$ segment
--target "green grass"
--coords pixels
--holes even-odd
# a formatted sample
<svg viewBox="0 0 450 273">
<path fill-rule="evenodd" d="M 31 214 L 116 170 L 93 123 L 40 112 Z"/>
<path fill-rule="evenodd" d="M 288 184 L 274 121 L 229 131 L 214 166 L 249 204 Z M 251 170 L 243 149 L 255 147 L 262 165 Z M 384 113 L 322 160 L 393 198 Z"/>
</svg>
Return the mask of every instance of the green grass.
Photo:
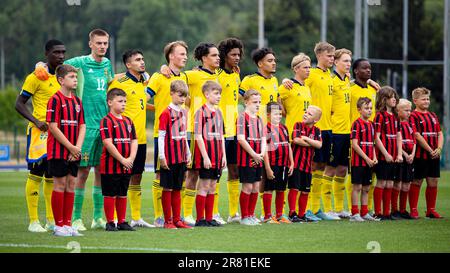
<svg viewBox="0 0 450 273">
<path fill-rule="evenodd" d="M 437 209 L 445 218 L 438 220 L 421 219 L 416 221 L 401 221 L 353 223 L 346 221 L 283 225 L 265 225 L 254 227 L 247 227 L 234 224 L 218 228 L 199 228 L 187 230 L 140 229 L 136 232 L 122 232 L 110 233 L 100 230 L 89 230 L 84 233 L 85 237 L 56 238 L 49 233 L 37 234 L 27 232 L 28 218 L 24 194 L 26 172 L 1 172 L 0 177 L 0 213 L 2 217 L 0 224 L 0 252 L 69 252 L 68 243 L 73 241 L 81 246 L 81 252 L 248 252 L 370 252 L 369 242 L 374 241 L 379 243 L 381 252 L 450 252 L 450 185 L 446 182 L 450 181 L 450 172 L 443 172 L 440 182 Z M 142 211 L 144 219 L 153 221 L 153 211 L 151 197 L 151 189 L 152 173 L 145 173 L 142 185 L 143 192 Z M 92 214 L 92 200 L 91 196 L 92 174 L 89 179 L 84 206 L 84 222 L 88 227 Z M 228 206 L 225 176 L 221 183 L 220 211 L 223 216 L 227 216 Z M 423 186 L 419 205 L 422 216 L 425 209 L 424 188 Z M 41 222 L 45 221 L 44 201 L 42 197 L 39 204 Z M 257 211 L 259 211 L 259 201 Z"/>
</svg>

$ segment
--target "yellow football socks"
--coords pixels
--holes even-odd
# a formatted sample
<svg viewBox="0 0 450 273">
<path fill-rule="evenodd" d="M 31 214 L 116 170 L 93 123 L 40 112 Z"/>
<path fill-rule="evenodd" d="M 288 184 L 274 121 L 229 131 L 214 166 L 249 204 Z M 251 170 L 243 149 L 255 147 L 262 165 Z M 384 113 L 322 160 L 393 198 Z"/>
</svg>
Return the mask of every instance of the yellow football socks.
<svg viewBox="0 0 450 273">
<path fill-rule="evenodd" d="M 26 199 L 28 211 L 29 215 L 30 223 L 38 220 L 38 213 L 39 193 L 40 183 L 42 179 L 43 178 L 32 174 L 29 174 L 26 183 Z"/>
<path fill-rule="evenodd" d="M 50 222 L 54 222 L 54 218 L 52 208 L 51 201 L 54 183 L 53 185 L 53 178 L 45 178 L 44 186 L 43 187 L 44 197 L 46 208 L 46 219 Z"/>
<path fill-rule="evenodd" d="M 162 193 L 162 189 L 160 185 L 160 181 L 159 179 L 155 179 L 153 180 L 152 191 L 153 200 L 154 216 L 155 214 L 154 218 L 156 219 L 163 216 L 162 203 L 161 204 Z"/>
<path fill-rule="evenodd" d="M 239 201 L 239 197 L 240 193 L 239 184 L 240 184 L 238 179 L 234 180 L 232 180 L 228 181 L 227 185 L 229 204 L 229 215 L 233 217 L 237 212 L 238 214 Z"/>
<path fill-rule="evenodd" d="M 213 214 L 214 215 L 220 214 L 219 213 L 219 198 L 220 184 L 218 183 L 216 183 L 216 185 L 214 197 Z"/>
<path fill-rule="evenodd" d="M 335 175 L 333 184 L 334 204 L 335 210 L 336 212 L 340 212 L 344 210 L 344 205 L 345 185 L 345 177 L 340 177 L 336 176 Z"/>
<path fill-rule="evenodd" d="M 141 198 L 142 192 L 141 185 L 130 185 L 128 191 L 128 196 L 130 205 L 131 215 L 131 219 L 135 221 L 141 219 Z"/>
<path fill-rule="evenodd" d="M 324 208 L 324 212 L 329 212 L 333 210 L 332 205 L 332 195 L 333 177 L 328 176 L 323 174 L 322 179 L 322 185 L 321 190 L 322 200 Z"/>
<path fill-rule="evenodd" d="M 185 188 L 185 196 L 183 205 L 184 209 L 183 213 L 184 217 L 185 218 L 192 215 L 193 208 L 196 196 L 196 191 L 195 189 L 193 190 Z"/>
<path fill-rule="evenodd" d="M 321 195 L 322 181 L 323 171 L 317 170 L 312 172 L 312 178 L 311 197 L 311 204 L 312 212 L 316 214 L 319 210 L 321 206 Z"/>
</svg>

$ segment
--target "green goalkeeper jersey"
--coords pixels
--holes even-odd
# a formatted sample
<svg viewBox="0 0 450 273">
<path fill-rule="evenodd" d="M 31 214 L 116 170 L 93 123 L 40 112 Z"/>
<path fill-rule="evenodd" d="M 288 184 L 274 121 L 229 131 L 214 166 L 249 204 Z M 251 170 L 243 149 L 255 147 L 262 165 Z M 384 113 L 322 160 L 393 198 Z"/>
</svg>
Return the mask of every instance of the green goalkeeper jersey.
<svg viewBox="0 0 450 273">
<path fill-rule="evenodd" d="M 86 127 L 92 129 L 99 129 L 101 119 L 109 113 L 107 104 L 106 97 L 108 87 L 108 83 L 112 80 L 114 76 L 112 66 L 110 60 L 104 56 L 101 62 L 98 62 L 90 55 L 83 56 L 75 57 L 65 61 L 65 63 L 78 68 L 78 77 L 77 96 L 81 98 L 86 115 L 85 116 Z"/>
</svg>

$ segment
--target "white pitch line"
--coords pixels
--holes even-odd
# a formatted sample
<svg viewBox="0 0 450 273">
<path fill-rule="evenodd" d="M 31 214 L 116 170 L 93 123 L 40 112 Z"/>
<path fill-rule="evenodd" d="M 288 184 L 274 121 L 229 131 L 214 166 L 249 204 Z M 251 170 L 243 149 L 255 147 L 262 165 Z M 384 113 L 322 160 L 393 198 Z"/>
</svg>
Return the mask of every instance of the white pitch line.
<svg viewBox="0 0 450 273">
<path fill-rule="evenodd" d="M 204 250 L 180 249 L 173 249 L 155 248 L 133 247 L 113 247 L 91 246 L 80 246 L 81 249 L 92 250 L 115 250 L 138 251 L 147 251 L 164 252 L 187 253 L 238 253 L 236 252 L 224 252 Z M 42 245 L 20 244 L 0 244 L 0 247 L 17 248 L 41 248 L 58 249 L 62 249 L 73 250 L 69 246 L 53 245 Z"/>
</svg>

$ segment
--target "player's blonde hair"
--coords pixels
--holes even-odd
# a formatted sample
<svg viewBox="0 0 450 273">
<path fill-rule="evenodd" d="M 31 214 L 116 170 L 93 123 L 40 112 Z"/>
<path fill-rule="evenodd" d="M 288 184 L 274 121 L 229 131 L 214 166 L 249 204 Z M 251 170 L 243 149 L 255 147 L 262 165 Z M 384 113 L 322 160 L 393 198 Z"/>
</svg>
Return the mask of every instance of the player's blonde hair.
<svg viewBox="0 0 450 273">
<path fill-rule="evenodd" d="M 188 46 L 184 41 L 178 40 L 179 41 L 174 41 L 169 43 L 165 45 L 164 50 L 165 60 L 166 58 L 167 63 L 169 63 L 169 56 L 177 46 L 181 46 L 185 48 L 187 53 L 188 49 Z"/>
<path fill-rule="evenodd" d="M 291 69 L 293 69 L 298 65 L 306 61 L 309 61 L 311 64 L 311 60 L 310 57 L 306 55 L 307 54 L 301 52 L 301 53 L 297 54 L 299 55 L 294 56 L 291 62 Z"/>
<path fill-rule="evenodd" d="M 96 29 L 92 30 L 89 34 L 89 39 L 92 40 L 96 36 L 104 36 L 109 37 L 109 35 L 105 30 L 101 29 Z"/>
<path fill-rule="evenodd" d="M 316 112 L 317 116 L 317 120 L 321 120 L 320 119 L 322 115 L 322 111 L 320 107 L 313 105 L 309 105 L 308 108 L 314 109 Z"/>
<path fill-rule="evenodd" d="M 412 104 L 409 100 L 402 98 L 401 99 L 400 98 L 397 106 L 397 110 L 399 108 L 402 108 L 406 106 L 412 106 Z"/>
<path fill-rule="evenodd" d="M 430 90 L 424 87 L 417 87 L 419 88 L 415 88 L 412 92 L 412 98 L 414 99 L 418 99 L 420 96 L 425 95 L 430 96 L 431 92 Z"/>
<path fill-rule="evenodd" d="M 210 92 L 214 90 L 218 90 L 221 94 L 222 90 L 222 88 L 220 84 L 214 81 L 209 81 L 211 80 L 207 81 L 203 84 L 202 89 L 203 94 L 209 93 Z"/>
<path fill-rule="evenodd" d="M 335 51 L 335 47 L 327 42 L 323 41 L 317 42 L 314 48 L 314 52 L 316 55 L 316 56 L 324 52 L 333 52 Z"/>
<path fill-rule="evenodd" d="M 341 49 L 336 50 L 334 56 L 335 60 L 340 59 L 344 54 L 348 54 L 351 58 L 352 56 L 352 52 L 349 50 L 345 48 L 341 48 Z"/>
<path fill-rule="evenodd" d="M 172 81 L 170 87 L 170 92 L 173 93 L 179 93 L 179 95 L 183 97 L 187 97 L 188 93 L 188 87 L 186 83 L 184 81 L 180 80 L 174 80 L 176 81 Z"/>
<path fill-rule="evenodd" d="M 246 91 L 243 97 L 244 99 L 244 101 L 248 101 L 252 96 L 261 96 L 261 95 L 258 91 L 251 89 L 247 91 Z"/>
</svg>

